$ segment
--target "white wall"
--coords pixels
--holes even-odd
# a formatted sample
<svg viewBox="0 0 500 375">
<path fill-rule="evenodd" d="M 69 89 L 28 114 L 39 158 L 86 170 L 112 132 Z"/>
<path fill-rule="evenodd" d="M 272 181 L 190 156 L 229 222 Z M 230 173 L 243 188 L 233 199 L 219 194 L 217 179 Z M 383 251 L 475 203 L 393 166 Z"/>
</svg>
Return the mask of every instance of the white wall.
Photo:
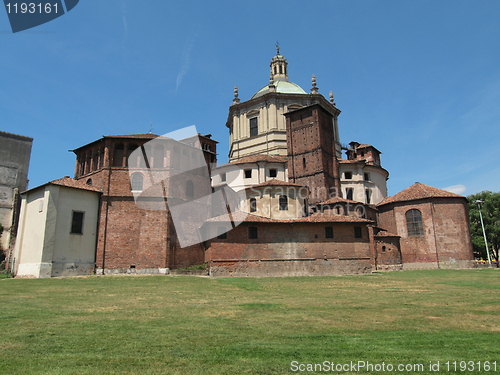
<svg viewBox="0 0 500 375">
<path fill-rule="evenodd" d="M 370 204 L 379 204 L 387 195 L 387 186 L 386 182 L 387 176 L 387 172 L 383 169 L 378 167 L 367 165 L 361 162 L 362 163 L 353 163 L 345 164 L 341 163 L 339 167 L 342 194 L 345 199 L 346 197 L 346 188 L 353 188 L 353 200 L 364 203 L 368 203 L 366 200 L 366 189 L 371 190 L 371 197 Z M 352 172 L 352 179 L 345 179 L 345 172 Z M 364 181 L 364 174 L 369 173 L 369 181 Z"/>
<path fill-rule="evenodd" d="M 60 187 L 58 191 L 57 203 L 55 204 L 56 214 L 55 233 L 52 260 L 52 276 L 92 274 L 94 270 L 99 201 L 97 193 L 88 191 Z M 77 211 L 84 212 L 83 234 L 71 234 L 72 212 Z M 55 186 L 51 186 L 51 189 L 58 188 Z"/>
<path fill-rule="evenodd" d="M 47 272 L 46 265 L 42 268 L 42 255 L 45 237 L 47 211 L 49 198 L 49 192 L 41 188 L 22 195 L 21 207 L 18 231 L 13 257 L 13 270 L 16 275 L 23 276 L 39 277 Z"/>
<path fill-rule="evenodd" d="M 18 235 L 14 251 L 14 273 L 18 276 L 41 277 L 82 275 L 92 274 L 94 270 L 99 200 L 99 193 L 53 185 L 46 185 L 38 189 L 23 194 Z M 71 234 L 72 215 L 73 211 L 85 212 L 84 219 L 83 234 Z"/>
<path fill-rule="evenodd" d="M 284 181 L 288 179 L 285 163 L 254 162 L 256 163 L 234 164 L 227 164 L 214 169 L 212 175 L 212 185 L 217 186 L 222 184 L 226 184 L 234 190 L 239 191 L 248 187 L 273 179 Z M 245 178 L 244 172 L 247 168 L 252 170 L 252 178 Z M 270 177 L 270 169 L 277 169 L 277 177 Z M 222 173 L 226 173 L 226 181 L 222 181 L 220 176 Z"/>
</svg>

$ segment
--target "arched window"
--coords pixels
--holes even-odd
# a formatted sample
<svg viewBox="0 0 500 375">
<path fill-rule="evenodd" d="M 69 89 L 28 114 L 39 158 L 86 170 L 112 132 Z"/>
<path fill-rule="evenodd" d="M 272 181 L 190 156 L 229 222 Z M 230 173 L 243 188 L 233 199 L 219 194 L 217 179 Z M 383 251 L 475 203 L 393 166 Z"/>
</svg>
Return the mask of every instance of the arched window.
<svg viewBox="0 0 500 375">
<path fill-rule="evenodd" d="M 286 195 L 280 195 L 279 198 L 279 209 L 280 211 L 284 211 L 288 210 L 288 199 Z"/>
<path fill-rule="evenodd" d="M 420 211 L 416 209 L 412 209 L 408 211 L 407 211 L 405 216 L 406 218 L 407 227 L 408 231 L 408 236 L 410 237 L 419 236 L 424 236 L 422 220 L 422 216 Z"/>
<path fill-rule="evenodd" d="M 132 191 L 142 191 L 143 189 L 143 177 L 141 173 L 134 173 L 131 178 L 131 185 Z"/>
<path fill-rule="evenodd" d="M 256 198 L 250 198 L 250 212 L 256 212 L 257 210 L 257 203 Z"/>
<path fill-rule="evenodd" d="M 186 182 L 186 197 L 189 198 L 193 198 L 194 196 L 194 187 L 193 182 L 189 180 L 189 181 Z"/>
<path fill-rule="evenodd" d="M 87 179 L 86 183 L 87 185 L 92 186 L 92 179 L 90 178 L 88 179 Z"/>
</svg>

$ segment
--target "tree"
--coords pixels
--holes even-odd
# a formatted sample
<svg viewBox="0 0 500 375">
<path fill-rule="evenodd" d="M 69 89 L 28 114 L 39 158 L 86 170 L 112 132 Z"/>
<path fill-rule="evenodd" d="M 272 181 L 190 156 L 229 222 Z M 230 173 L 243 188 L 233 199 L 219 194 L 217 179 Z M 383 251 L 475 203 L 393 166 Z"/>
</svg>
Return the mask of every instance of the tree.
<svg viewBox="0 0 500 375">
<path fill-rule="evenodd" d="M 479 207 L 476 201 L 479 200 L 485 201 L 481 205 L 484 226 L 489 248 L 493 249 L 494 257 L 498 261 L 499 257 L 500 239 L 500 192 L 494 193 L 487 190 L 477 194 L 471 195 L 467 197 L 468 202 L 472 241 L 475 258 L 487 259 L 486 251 L 479 211 Z"/>
</svg>

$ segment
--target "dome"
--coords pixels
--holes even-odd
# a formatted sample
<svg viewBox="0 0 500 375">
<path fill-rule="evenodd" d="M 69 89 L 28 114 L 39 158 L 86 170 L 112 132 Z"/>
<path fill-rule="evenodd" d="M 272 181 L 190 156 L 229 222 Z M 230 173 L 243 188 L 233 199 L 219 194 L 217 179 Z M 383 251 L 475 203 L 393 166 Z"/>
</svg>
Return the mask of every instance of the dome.
<svg viewBox="0 0 500 375">
<path fill-rule="evenodd" d="M 307 94 L 300 86 L 292 82 L 285 80 L 276 80 L 274 84 L 277 93 L 294 94 Z M 269 85 L 266 85 L 255 94 L 252 97 L 252 99 L 265 95 L 269 92 Z"/>
</svg>

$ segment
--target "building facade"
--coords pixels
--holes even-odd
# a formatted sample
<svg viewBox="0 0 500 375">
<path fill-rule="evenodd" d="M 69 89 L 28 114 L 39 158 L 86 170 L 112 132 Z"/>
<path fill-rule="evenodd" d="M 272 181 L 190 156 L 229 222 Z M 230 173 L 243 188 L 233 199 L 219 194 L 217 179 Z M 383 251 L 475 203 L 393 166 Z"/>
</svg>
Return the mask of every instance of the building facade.
<svg viewBox="0 0 500 375">
<path fill-rule="evenodd" d="M 17 239 L 12 258 L 11 270 L 16 276 L 41 277 L 90 275 L 95 273 L 95 253 L 98 228 L 98 219 L 100 194 L 99 190 L 82 182 L 66 177 L 26 191 L 22 193 L 21 209 Z"/>
</svg>

